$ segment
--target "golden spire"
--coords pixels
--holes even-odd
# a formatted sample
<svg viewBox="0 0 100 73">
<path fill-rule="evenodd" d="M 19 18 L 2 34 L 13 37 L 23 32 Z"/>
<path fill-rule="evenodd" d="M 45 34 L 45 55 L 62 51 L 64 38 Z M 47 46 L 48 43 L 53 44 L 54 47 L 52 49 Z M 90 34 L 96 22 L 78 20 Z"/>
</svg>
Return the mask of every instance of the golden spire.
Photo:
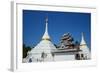
<svg viewBox="0 0 100 73">
<path fill-rule="evenodd" d="M 50 40 L 50 38 L 48 34 L 48 17 L 46 17 L 46 21 L 45 32 L 42 38 L 42 40 Z"/>
</svg>

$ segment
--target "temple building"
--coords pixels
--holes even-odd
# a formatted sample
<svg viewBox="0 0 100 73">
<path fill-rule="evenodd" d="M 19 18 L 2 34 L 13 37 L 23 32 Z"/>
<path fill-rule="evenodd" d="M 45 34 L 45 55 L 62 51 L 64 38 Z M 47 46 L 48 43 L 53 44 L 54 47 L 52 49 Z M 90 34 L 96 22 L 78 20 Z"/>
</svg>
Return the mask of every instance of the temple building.
<svg viewBox="0 0 100 73">
<path fill-rule="evenodd" d="M 86 60 L 90 59 L 90 53 L 89 48 L 88 48 L 86 43 L 84 39 L 84 35 L 82 33 L 82 37 L 81 42 L 79 45 L 75 45 L 72 43 L 73 39 L 71 38 L 69 34 L 65 34 L 64 33 L 63 38 L 60 39 L 62 40 L 61 43 L 60 47 L 56 48 L 52 42 L 51 43 L 51 39 L 48 33 L 48 20 L 47 16 L 45 22 L 46 27 L 45 25 L 45 31 L 43 36 L 40 42 L 33 48 L 32 49 L 32 50 L 27 53 L 27 57 L 23 59 L 23 63 L 34 62 L 43 62 L 48 61 L 46 62 L 51 61 L 59 61 L 74 60 Z"/>
</svg>

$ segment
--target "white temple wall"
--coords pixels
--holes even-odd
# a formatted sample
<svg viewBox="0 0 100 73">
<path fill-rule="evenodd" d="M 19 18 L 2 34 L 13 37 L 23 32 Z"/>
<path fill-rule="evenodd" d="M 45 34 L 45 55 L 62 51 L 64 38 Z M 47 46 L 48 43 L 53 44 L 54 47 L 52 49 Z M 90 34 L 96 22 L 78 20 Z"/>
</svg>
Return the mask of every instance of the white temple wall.
<svg viewBox="0 0 100 73">
<path fill-rule="evenodd" d="M 54 57 L 54 61 L 62 61 L 71 60 L 75 60 L 75 55 L 57 55 Z"/>
</svg>

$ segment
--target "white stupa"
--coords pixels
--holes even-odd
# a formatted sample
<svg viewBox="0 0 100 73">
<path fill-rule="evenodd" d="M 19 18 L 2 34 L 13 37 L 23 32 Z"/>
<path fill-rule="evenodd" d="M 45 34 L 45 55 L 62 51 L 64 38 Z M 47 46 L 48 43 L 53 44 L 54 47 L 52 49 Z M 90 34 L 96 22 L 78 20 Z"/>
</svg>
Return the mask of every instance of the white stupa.
<svg viewBox="0 0 100 73">
<path fill-rule="evenodd" d="M 27 61 L 33 61 L 31 62 L 38 61 L 52 61 L 53 60 L 52 51 L 56 50 L 56 48 L 52 42 L 51 41 L 50 37 L 48 33 L 48 19 L 46 16 L 46 23 L 45 32 L 42 38 L 42 39 L 39 44 L 37 44 L 29 53 L 28 51 Z"/>
<path fill-rule="evenodd" d="M 82 32 L 82 37 L 80 45 L 80 50 L 81 50 L 83 51 L 79 53 L 82 54 L 83 54 L 85 60 L 86 58 L 86 60 L 90 59 L 90 52 L 88 47 L 86 43 L 84 38 L 84 34 Z"/>
</svg>

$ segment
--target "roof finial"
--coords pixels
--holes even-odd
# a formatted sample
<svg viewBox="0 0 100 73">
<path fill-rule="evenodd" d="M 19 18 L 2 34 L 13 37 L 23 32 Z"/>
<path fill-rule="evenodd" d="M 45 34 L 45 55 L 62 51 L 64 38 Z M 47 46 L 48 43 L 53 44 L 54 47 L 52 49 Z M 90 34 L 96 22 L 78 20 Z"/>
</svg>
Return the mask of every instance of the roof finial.
<svg viewBox="0 0 100 73">
<path fill-rule="evenodd" d="M 46 15 L 46 23 L 48 23 L 48 17 Z"/>
<path fill-rule="evenodd" d="M 48 17 L 46 17 L 46 25 L 45 32 L 48 33 Z"/>
<path fill-rule="evenodd" d="M 80 33 L 82 34 L 82 40 L 84 40 L 84 32 Z"/>
<path fill-rule="evenodd" d="M 86 45 L 86 43 L 84 37 L 84 32 L 80 33 L 82 34 L 81 42 L 81 46 L 82 44 Z"/>
<path fill-rule="evenodd" d="M 48 17 L 46 17 L 46 21 L 45 32 L 42 38 L 44 40 L 50 40 L 50 38 L 48 34 Z"/>
</svg>

